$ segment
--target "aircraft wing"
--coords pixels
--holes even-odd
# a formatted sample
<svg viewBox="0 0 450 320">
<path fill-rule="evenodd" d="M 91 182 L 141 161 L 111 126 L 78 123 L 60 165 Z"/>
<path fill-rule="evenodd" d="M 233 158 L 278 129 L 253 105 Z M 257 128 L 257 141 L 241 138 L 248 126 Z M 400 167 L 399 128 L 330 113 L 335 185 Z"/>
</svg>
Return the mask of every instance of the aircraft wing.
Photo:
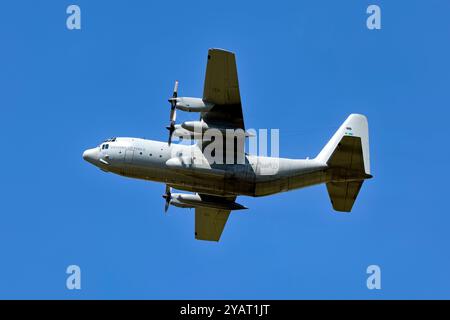
<svg viewBox="0 0 450 320">
<path fill-rule="evenodd" d="M 197 207 L 195 210 L 195 238 L 199 240 L 219 241 L 224 228 L 230 213 L 230 210 L 212 209 L 214 208 Z"/>
<path fill-rule="evenodd" d="M 238 80 L 236 62 L 234 53 L 220 49 L 209 49 L 203 95 L 203 100 L 214 104 L 214 107 L 209 111 L 202 113 L 202 119 L 207 123 L 209 127 L 214 127 L 235 129 L 239 128 L 245 130 Z"/>
</svg>

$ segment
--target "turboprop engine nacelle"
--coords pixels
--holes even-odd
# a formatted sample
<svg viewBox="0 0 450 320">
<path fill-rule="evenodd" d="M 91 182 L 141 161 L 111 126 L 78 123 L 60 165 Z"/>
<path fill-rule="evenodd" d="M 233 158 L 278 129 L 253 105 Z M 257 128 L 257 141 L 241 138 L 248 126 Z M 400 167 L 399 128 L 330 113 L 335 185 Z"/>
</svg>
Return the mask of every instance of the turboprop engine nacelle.
<svg viewBox="0 0 450 320">
<path fill-rule="evenodd" d="M 202 131 L 200 130 L 196 131 L 198 132 L 188 130 L 182 127 L 182 125 L 178 124 L 174 126 L 174 129 L 173 136 L 180 137 L 184 138 L 189 137 L 192 139 L 202 139 Z"/>
<path fill-rule="evenodd" d="M 201 121 L 186 121 L 181 124 L 181 127 L 191 132 L 203 132 L 210 128 L 209 127 L 205 122 Z"/>
<path fill-rule="evenodd" d="M 205 207 L 210 208 L 224 210 L 236 210 L 247 209 L 246 207 L 233 201 L 209 201 L 207 196 L 203 200 L 198 194 L 194 194 L 173 193 L 171 196 L 170 204 L 174 206 L 185 208 Z"/>
<path fill-rule="evenodd" d="M 214 104 L 202 101 L 204 100 L 200 98 L 184 97 L 176 97 L 178 98 L 174 98 L 176 102 L 176 108 L 183 111 L 192 112 L 202 112 L 209 111 L 214 105 Z"/>
<path fill-rule="evenodd" d="M 230 128 L 226 128 L 214 127 L 212 128 L 208 126 L 208 124 L 202 121 L 185 121 L 181 125 L 176 125 L 176 128 L 183 129 L 185 130 L 179 130 L 180 136 L 181 134 L 182 133 L 191 132 L 192 136 L 196 138 L 202 138 L 202 135 L 199 133 L 203 133 L 209 129 L 219 130 L 220 132 L 227 135 L 230 130 L 232 134 L 234 129 Z M 245 137 L 251 137 L 255 135 L 253 133 L 247 132 L 242 131 L 243 134 L 245 134 Z M 237 129 L 235 130 L 239 130 L 241 129 Z"/>
<path fill-rule="evenodd" d="M 194 139 L 202 139 L 203 135 L 202 134 L 210 128 L 205 122 L 201 121 L 186 121 L 181 124 L 179 124 L 175 125 L 175 130 L 173 134 L 174 136 L 183 137 L 189 136 Z M 212 128 L 221 132 L 226 133 L 225 129 L 214 127 L 216 128 Z"/>
</svg>

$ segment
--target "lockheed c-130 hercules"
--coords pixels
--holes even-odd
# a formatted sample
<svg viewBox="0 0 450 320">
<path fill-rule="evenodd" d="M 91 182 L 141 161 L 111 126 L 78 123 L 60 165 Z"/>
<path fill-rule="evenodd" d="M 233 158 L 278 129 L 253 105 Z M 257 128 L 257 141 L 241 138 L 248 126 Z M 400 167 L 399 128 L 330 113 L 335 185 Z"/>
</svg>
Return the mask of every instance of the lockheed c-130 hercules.
<svg viewBox="0 0 450 320">
<path fill-rule="evenodd" d="M 202 134 L 211 129 L 221 132 L 231 129 L 245 133 L 237 138 L 244 141 L 249 135 L 245 130 L 239 89 L 235 56 L 232 52 L 220 49 L 210 49 L 208 53 L 203 98 L 178 97 L 178 82 L 175 82 L 173 96 L 169 99 L 170 107 L 169 141 L 165 142 L 123 137 L 108 139 L 96 147 L 85 151 L 82 158 L 105 171 L 128 177 L 166 183 L 165 202 L 165 212 L 170 205 L 185 208 L 195 208 L 195 239 L 219 241 L 221 235 L 231 211 L 247 208 L 236 202 L 236 197 L 242 195 L 256 197 L 279 193 L 318 184 L 325 183 L 333 208 L 337 211 L 350 212 L 365 179 L 371 178 L 370 169 L 368 123 L 365 115 L 351 114 L 316 157 L 312 159 L 291 159 L 252 155 L 245 153 L 243 144 L 233 138 L 231 150 L 228 146 L 221 150 L 215 150 L 221 158 L 232 152 L 234 161 L 211 162 L 203 153 L 212 139 L 202 139 Z M 175 124 L 176 109 L 200 114 L 200 121 L 187 121 L 181 124 Z M 171 143 L 173 136 L 190 137 L 198 141 L 190 145 Z M 173 193 L 172 188 L 186 191 L 194 193 Z M 268 173 L 266 168 L 277 168 Z"/>
</svg>

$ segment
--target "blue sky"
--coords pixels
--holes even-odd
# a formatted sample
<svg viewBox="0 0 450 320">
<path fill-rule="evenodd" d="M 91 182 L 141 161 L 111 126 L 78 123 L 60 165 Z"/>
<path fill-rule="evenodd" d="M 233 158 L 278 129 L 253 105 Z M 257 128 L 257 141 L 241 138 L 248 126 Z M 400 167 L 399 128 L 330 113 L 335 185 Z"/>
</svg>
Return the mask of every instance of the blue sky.
<svg viewBox="0 0 450 320">
<path fill-rule="evenodd" d="M 3 2 L 0 14 L 0 92 L 2 151 L 0 235 L 0 298 L 172 298 L 241 299 L 356 298 L 360 299 L 401 298 L 450 298 L 450 278 L 448 184 L 449 133 L 450 29 L 448 1 L 302 1 L 250 2 L 172 1 L 168 2 L 130 1 L 76 1 L 82 12 L 82 30 L 69 31 L 66 27 L 68 1 L 18 1 Z M 364 184 L 351 215 L 333 212 L 324 185 L 258 199 L 243 196 L 239 201 L 251 209 L 232 214 L 219 244 L 194 240 L 194 211 L 171 208 L 168 216 L 163 215 L 163 185 L 106 174 L 82 160 L 82 151 L 111 136 L 133 136 L 161 140 L 167 139 L 168 102 L 175 78 L 180 81 L 180 95 L 198 96 L 202 94 L 207 48 L 220 47 L 236 52 L 244 115 L 247 128 L 280 128 L 280 156 L 293 158 L 314 157 L 350 113 L 364 113 L 369 119 L 373 179 Z M 66 290 L 66 267 L 72 263 L 82 267 L 82 290 Z M 370 32 L 366 27 L 367 5 L 379 4 L 382 11 L 382 30 Z M 382 290 L 366 289 L 366 268 L 373 263 L 382 267 Z M 180 121 L 193 118 L 179 112 Z"/>
</svg>

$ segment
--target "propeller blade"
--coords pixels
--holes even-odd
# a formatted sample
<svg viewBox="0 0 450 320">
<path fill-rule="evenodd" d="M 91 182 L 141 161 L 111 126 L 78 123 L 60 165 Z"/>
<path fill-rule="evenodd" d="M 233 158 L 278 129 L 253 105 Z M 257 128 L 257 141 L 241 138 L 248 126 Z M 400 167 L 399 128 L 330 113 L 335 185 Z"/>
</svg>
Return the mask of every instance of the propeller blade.
<svg viewBox="0 0 450 320">
<path fill-rule="evenodd" d="M 167 184 L 166 186 L 165 193 L 162 197 L 165 199 L 165 203 L 164 212 L 167 213 L 170 204 L 171 198 L 171 189 Z"/>
<path fill-rule="evenodd" d="M 178 85 L 179 83 L 177 79 L 175 82 L 172 98 L 168 99 L 169 103 L 171 104 L 170 117 L 170 126 L 166 127 L 169 131 L 168 145 L 170 146 L 172 141 L 172 135 L 175 129 L 176 113 L 176 108 L 178 92 Z"/>
<path fill-rule="evenodd" d="M 173 98 L 177 98 L 178 90 L 178 85 L 179 83 L 177 79 L 175 82 L 173 94 Z"/>
<path fill-rule="evenodd" d="M 175 131 L 175 127 L 174 122 L 171 122 L 169 126 L 165 127 L 169 130 L 169 134 L 168 145 L 170 146 L 171 144 L 173 132 Z"/>
<path fill-rule="evenodd" d="M 170 120 L 171 122 L 175 122 L 176 118 L 176 108 L 174 107 L 171 108 L 170 116 Z"/>
</svg>

